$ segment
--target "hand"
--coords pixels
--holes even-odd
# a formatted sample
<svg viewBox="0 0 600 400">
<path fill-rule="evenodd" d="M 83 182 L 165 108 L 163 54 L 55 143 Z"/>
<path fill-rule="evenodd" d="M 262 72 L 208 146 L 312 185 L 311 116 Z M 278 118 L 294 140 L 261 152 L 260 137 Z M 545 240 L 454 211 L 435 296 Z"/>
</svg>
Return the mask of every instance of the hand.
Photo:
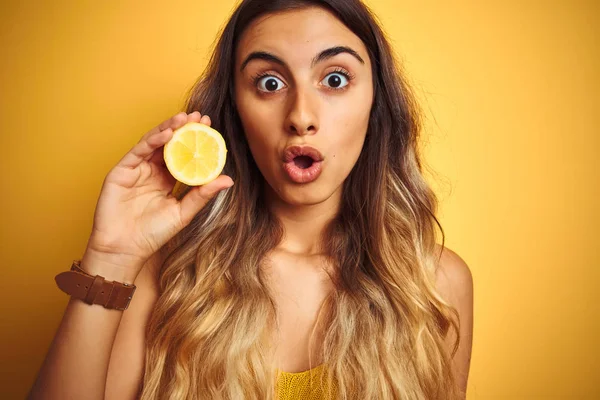
<svg viewBox="0 0 600 400">
<path fill-rule="evenodd" d="M 95 211 L 92 231 L 82 263 L 84 269 L 86 259 L 110 265 L 127 271 L 127 276 L 135 276 L 151 256 L 189 223 L 208 201 L 220 191 L 233 185 L 232 179 L 224 174 L 213 181 L 201 186 L 192 188 L 180 201 L 171 195 L 176 180 L 171 176 L 164 162 L 163 147 L 173 136 L 173 131 L 189 122 L 200 122 L 210 126 L 211 122 L 208 116 L 201 116 L 198 111 L 188 114 L 182 112 L 165 121 L 144 135 L 141 139 L 119 162 L 108 174 L 105 178 Z"/>
</svg>

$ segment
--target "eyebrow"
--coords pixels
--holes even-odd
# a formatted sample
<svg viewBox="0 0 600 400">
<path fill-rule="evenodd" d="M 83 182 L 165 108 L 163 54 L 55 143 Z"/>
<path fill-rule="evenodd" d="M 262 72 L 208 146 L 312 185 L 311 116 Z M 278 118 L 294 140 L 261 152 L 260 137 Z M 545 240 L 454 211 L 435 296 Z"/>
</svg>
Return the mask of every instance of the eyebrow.
<svg viewBox="0 0 600 400">
<path fill-rule="evenodd" d="M 317 64 L 333 57 L 339 54 L 347 53 L 355 57 L 361 64 L 365 63 L 364 61 L 356 51 L 349 47 L 345 46 L 335 46 L 321 51 L 311 62 L 311 67 L 313 67 Z M 287 64 L 282 60 L 273 54 L 263 51 L 257 51 L 249 54 L 241 65 L 240 70 L 241 72 L 250 61 L 258 59 L 259 60 L 263 60 L 275 63 L 287 68 Z"/>
</svg>

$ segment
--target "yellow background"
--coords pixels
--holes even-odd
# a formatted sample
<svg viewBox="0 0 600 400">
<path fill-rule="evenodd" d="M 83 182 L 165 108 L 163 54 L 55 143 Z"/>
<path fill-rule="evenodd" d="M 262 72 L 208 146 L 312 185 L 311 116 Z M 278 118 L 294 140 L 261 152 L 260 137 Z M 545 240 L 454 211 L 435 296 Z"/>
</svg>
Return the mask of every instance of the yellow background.
<svg viewBox="0 0 600 400">
<path fill-rule="evenodd" d="M 600 8 L 597 1 L 371 1 L 403 61 L 426 110 L 426 156 L 435 173 L 435 186 L 443 203 L 439 214 L 447 235 L 447 245 L 461 255 L 471 267 L 475 284 L 475 331 L 468 399 L 600 399 L 598 338 L 600 333 L 597 293 L 600 280 L 597 236 L 600 174 L 595 158 L 599 154 L 600 29 L 597 24 Z M 66 305 L 67 297 L 55 287 L 53 277 L 82 255 L 89 235 L 95 204 L 105 175 L 144 132 L 181 109 L 184 95 L 205 66 L 212 41 L 231 10 L 234 1 L 27 1 L 2 2 L 0 13 L 1 171 L 2 197 L 0 232 L 2 378 L 0 398 L 23 398 L 34 379 Z"/>
</svg>

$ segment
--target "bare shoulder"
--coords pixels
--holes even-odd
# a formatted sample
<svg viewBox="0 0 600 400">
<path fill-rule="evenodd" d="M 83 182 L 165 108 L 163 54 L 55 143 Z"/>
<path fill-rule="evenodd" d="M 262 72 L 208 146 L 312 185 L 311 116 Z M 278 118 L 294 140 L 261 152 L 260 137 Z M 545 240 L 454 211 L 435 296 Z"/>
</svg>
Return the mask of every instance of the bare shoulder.
<svg viewBox="0 0 600 400">
<path fill-rule="evenodd" d="M 440 245 L 436 245 L 438 253 L 441 249 L 441 255 L 436 272 L 436 286 L 442 296 L 448 301 L 452 303 L 463 300 L 466 295 L 472 294 L 473 290 L 473 279 L 471 271 L 467 264 L 457 253 L 446 247 L 442 249 Z"/>
<path fill-rule="evenodd" d="M 465 399 L 469 372 L 473 339 L 473 279 L 471 271 L 464 260 L 452 250 L 438 246 L 437 250 L 442 252 L 436 272 L 436 286 L 441 296 L 453 307 L 457 310 L 459 319 L 459 346 L 453 358 L 453 368 L 456 379 L 463 396 Z M 457 333 L 451 330 L 446 338 L 448 349 L 452 350 Z"/>
</svg>

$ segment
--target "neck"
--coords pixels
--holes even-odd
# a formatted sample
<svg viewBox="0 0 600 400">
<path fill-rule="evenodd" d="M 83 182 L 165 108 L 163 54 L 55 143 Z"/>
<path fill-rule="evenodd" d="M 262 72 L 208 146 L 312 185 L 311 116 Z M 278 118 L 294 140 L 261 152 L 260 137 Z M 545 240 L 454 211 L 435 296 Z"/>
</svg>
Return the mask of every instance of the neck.
<svg viewBox="0 0 600 400">
<path fill-rule="evenodd" d="M 322 242 L 323 234 L 327 226 L 337 214 L 340 208 L 342 191 L 340 186 L 328 199 L 320 203 L 309 205 L 294 205 L 283 202 L 278 196 L 269 189 L 267 189 L 266 199 L 270 210 L 278 219 L 282 225 L 285 234 L 276 249 L 299 255 L 314 255 L 322 253 Z"/>
</svg>

